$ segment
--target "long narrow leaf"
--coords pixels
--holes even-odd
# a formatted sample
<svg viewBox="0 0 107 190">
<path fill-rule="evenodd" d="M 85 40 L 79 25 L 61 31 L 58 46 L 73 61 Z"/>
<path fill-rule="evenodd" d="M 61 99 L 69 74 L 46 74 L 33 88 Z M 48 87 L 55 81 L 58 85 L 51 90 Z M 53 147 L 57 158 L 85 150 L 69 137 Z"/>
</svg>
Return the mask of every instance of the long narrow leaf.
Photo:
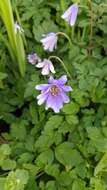
<svg viewBox="0 0 107 190">
<path fill-rule="evenodd" d="M 12 10 L 12 7 L 10 1 L 11 0 L 2 0 L 4 1 L 0 1 L 0 15 L 5 25 L 7 32 L 9 40 L 9 52 L 12 58 L 13 62 L 14 63 L 18 62 L 20 72 L 23 77 L 25 73 L 25 54 L 23 42 L 22 37 L 20 33 L 16 34 L 15 31 L 14 22 L 15 24 Z"/>
</svg>

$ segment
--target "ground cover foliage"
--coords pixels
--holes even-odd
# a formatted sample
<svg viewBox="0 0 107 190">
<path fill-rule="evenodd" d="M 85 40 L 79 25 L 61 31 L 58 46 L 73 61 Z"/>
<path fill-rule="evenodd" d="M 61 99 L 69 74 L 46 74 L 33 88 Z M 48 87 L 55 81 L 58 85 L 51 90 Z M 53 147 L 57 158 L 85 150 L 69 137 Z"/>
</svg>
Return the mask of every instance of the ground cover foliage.
<svg viewBox="0 0 107 190">
<path fill-rule="evenodd" d="M 26 61 L 26 72 L 24 77 L 21 76 L 19 71 L 12 61 L 9 53 L 2 39 L 0 37 L 0 133 L 0 190 L 107 190 L 107 0 L 80 0 L 79 5 L 79 11 L 76 23 L 73 28 L 69 27 L 61 18 L 62 13 L 72 4 L 77 0 L 53 0 L 11 0 L 13 11 L 17 8 L 20 18 L 26 40 L 26 46 L 25 48 L 26 56 L 32 52 L 36 52 L 42 59 L 54 55 L 60 57 L 66 65 L 72 77 L 68 80 L 68 84 L 72 86 L 73 91 L 69 93 L 71 101 L 62 108 L 60 113 L 56 114 L 50 109 L 46 111 L 43 105 L 38 107 L 36 97 L 39 93 L 35 89 L 36 84 L 46 83 L 47 78 L 42 76 L 40 71 Z M 43 50 L 40 41 L 42 34 L 46 34 L 50 32 L 65 32 L 73 41 L 71 48 L 66 38 L 60 37 L 58 41 L 58 47 L 54 52 L 50 53 Z M 57 78 L 66 73 L 60 64 L 57 60 L 52 60 L 55 66 L 57 71 L 55 75 Z M 1 18 L 0 22 L 1 32 L 6 37 L 6 30 Z"/>
</svg>

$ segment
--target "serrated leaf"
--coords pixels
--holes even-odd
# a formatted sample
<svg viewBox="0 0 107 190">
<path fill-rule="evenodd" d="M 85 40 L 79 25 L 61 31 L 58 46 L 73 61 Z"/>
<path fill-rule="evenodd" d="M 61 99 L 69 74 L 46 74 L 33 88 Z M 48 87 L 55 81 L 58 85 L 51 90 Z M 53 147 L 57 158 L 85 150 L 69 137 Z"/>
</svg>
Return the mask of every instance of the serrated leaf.
<svg viewBox="0 0 107 190">
<path fill-rule="evenodd" d="M 79 164 L 83 161 L 83 160 L 80 154 L 77 150 L 72 148 L 72 144 L 68 142 L 65 142 L 56 147 L 55 152 L 56 159 L 66 167 L 66 166 L 70 166 L 71 168 L 78 165 Z"/>
<path fill-rule="evenodd" d="M 48 164 L 47 166 L 46 164 L 45 171 L 46 173 L 51 176 L 55 177 L 57 179 L 59 176 L 60 170 L 59 169 L 59 165 L 57 164 L 51 164 L 53 165 Z"/>
<path fill-rule="evenodd" d="M 107 170 L 107 152 L 106 152 L 98 163 L 96 167 L 95 166 L 94 175 L 96 176 L 97 175 L 105 169 L 106 172 Z"/>
<path fill-rule="evenodd" d="M 24 185 L 27 184 L 29 177 L 28 171 L 23 169 L 17 169 L 15 173 L 17 179 L 19 179 Z"/>
<path fill-rule="evenodd" d="M 48 131 L 54 130 L 52 129 L 57 129 L 59 126 L 60 125 L 62 124 L 63 118 L 64 117 L 60 116 L 54 115 L 56 116 L 51 116 L 47 122 L 44 129 L 45 129 L 46 133 Z"/>
<path fill-rule="evenodd" d="M 66 116 L 66 121 L 70 124 L 72 124 L 77 125 L 79 121 L 78 122 L 78 117 L 74 115 L 69 115 L 71 116 Z"/>
<path fill-rule="evenodd" d="M 12 170 L 16 168 L 16 161 L 9 159 L 5 159 L 2 163 L 1 167 L 4 171 L 7 170 Z"/>
<path fill-rule="evenodd" d="M 46 185 L 46 190 L 57 190 L 57 188 L 55 182 L 56 181 L 48 181 Z"/>
<path fill-rule="evenodd" d="M 5 178 L 1 177 L 0 180 L 0 190 L 4 190 Z"/>
<path fill-rule="evenodd" d="M 7 76 L 7 74 L 5 73 L 0 72 L 0 80 L 2 80 L 6 78 Z"/>
<path fill-rule="evenodd" d="M 50 164 L 52 163 L 54 159 L 54 155 L 52 150 L 51 149 L 47 149 L 47 150 L 41 153 L 37 158 L 35 162 L 37 165 L 41 167 L 45 165 Z"/>
<path fill-rule="evenodd" d="M 68 172 L 62 171 L 64 172 L 61 172 L 58 178 L 58 182 L 59 182 L 61 186 L 69 186 L 72 182 L 72 180 Z"/>
<path fill-rule="evenodd" d="M 11 127 L 11 131 L 10 132 L 12 137 L 20 140 L 24 140 L 26 137 L 26 131 L 25 122 L 22 120 L 23 121 L 19 122 L 12 123 Z"/>
<path fill-rule="evenodd" d="M 73 102 L 70 103 L 65 105 L 62 110 L 65 114 L 74 114 L 78 113 L 79 109 L 79 105 Z"/>
</svg>

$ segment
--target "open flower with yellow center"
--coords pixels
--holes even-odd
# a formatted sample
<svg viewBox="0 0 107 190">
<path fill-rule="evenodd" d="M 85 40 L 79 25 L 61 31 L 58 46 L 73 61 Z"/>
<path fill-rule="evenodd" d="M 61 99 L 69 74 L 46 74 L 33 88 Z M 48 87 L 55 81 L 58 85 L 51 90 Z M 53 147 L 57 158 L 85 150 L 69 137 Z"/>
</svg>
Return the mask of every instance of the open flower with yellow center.
<svg viewBox="0 0 107 190">
<path fill-rule="evenodd" d="M 46 111 L 48 108 L 52 108 L 56 114 L 57 113 L 58 113 L 63 106 L 64 103 L 68 103 L 70 100 L 68 96 L 67 97 L 66 92 L 68 92 L 72 90 L 73 89 L 69 86 L 66 86 L 65 84 L 67 81 L 67 77 L 64 75 L 58 79 L 54 79 L 53 77 L 50 77 L 48 81 L 48 84 L 42 84 L 38 85 L 35 87 L 36 89 L 41 91 L 41 94 L 37 96 L 38 102 L 39 105 L 43 104 L 44 102 L 46 106 L 45 107 Z"/>
</svg>

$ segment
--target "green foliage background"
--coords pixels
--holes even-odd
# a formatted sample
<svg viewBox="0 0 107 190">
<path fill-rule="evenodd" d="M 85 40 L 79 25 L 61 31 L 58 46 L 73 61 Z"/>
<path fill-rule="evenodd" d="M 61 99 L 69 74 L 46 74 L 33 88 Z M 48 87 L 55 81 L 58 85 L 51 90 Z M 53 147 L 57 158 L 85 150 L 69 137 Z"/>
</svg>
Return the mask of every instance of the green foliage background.
<svg viewBox="0 0 107 190">
<path fill-rule="evenodd" d="M 12 0 L 13 12 L 17 6 L 27 42 L 26 55 L 31 52 L 36 52 L 42 58 L 48 57 L 51 54 L 44 52 L 40 42 L 41 36 L 45 33 L 62 31 L 67 33 L 71 37 L 73 44 L 71 49 L 68 43 L 62 36 L 58 41 L 58 49 L 51 55 L 57 55 L 64 61 L 70 72 L 73 78 L 67 82 L 73 87 L 73 92 L 70 94 L 71 102 L 63 107 L 60 114 L 54 114 L 51 110 L 45 111 L 44 106 L 38 107 L 36 100 L 37 92 L 34 88 L 36 84 L 47 82 L 43 79 L 39 71 L 33 66 L 26 62 L 27 68 L 25 77 L 21 78 L 17 70 L 14 69 L 10 56 L 1 39 L 0 44 L 0 126 L 1 130 L 0 143 L 0 190 L 107 190 L 107 0 L 80 0 L 80 5 L 78 17 L 76 23 L 75 28 L 69 28 L 64 21 L 60 17 L 64 10 L 71 4 L 77 2 L 69 0 L 64 1 L 56 0 Z M 56 77 L 66 73 L 56 61 L 55 64 L 57 71 Z M 0 20 L 1 32 L 6 36 L 6 29 Z M 4 127 L 7 129 L 3 132 Z"/>
</svg>

